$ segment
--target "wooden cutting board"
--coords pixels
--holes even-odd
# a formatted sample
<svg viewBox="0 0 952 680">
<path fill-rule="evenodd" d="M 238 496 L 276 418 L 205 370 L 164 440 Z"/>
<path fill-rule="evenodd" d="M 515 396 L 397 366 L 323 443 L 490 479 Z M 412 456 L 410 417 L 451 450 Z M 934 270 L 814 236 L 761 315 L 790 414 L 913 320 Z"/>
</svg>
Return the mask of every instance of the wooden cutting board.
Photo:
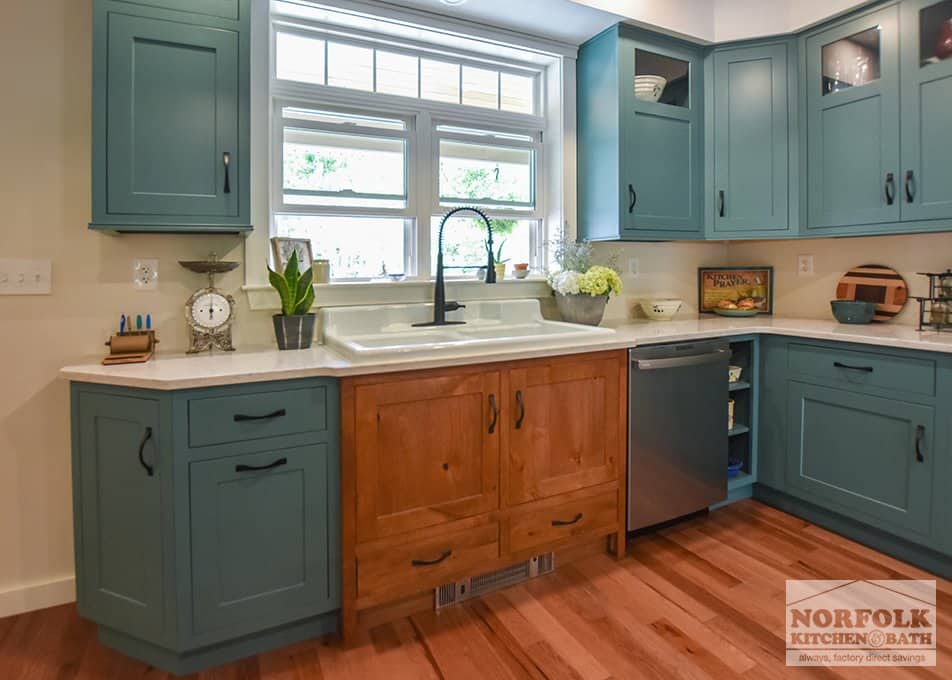
<svg viewBox="0 0 952 680">
<path fill-rule="evenodd" d="M 908 298 L 908 288 L 901 275 L 893 269 L 880 265 L 864 265 L 849 270 L 840 280 L 836 289 L 836 298 L 840 300 L 857 300 L 877 303 L 876 311 L 873 321 L 888 321 L 900 313 Z"/>
</svg>

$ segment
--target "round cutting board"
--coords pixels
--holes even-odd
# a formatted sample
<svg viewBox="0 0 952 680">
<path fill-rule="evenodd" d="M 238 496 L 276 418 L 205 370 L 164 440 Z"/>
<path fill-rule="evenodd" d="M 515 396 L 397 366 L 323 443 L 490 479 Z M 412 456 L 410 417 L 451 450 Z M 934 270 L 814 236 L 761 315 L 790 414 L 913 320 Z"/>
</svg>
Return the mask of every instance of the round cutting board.
<svg viewBox="0 0 952 680">
<path fill-rule="evenodd" d="M 905 282 L 900 274 L 891 268 L 880 265 L 866 265 L 850 269 L 840 280 L 836 289 L 836 298 L 840 300 L 857 300 L 877 303 L 874 321 L 888 321 L 900 313 L 908 299 L 908 290 Z"/>
</svg>

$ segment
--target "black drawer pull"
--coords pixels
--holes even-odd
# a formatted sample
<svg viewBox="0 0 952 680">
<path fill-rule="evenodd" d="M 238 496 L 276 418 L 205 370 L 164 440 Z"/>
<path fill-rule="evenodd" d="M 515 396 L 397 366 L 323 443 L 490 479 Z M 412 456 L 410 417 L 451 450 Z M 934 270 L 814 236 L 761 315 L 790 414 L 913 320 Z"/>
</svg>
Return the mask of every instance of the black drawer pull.
<svg viewBox="0 0 952 680">
<path fill-rule="evenodd" d="M 633 211 L 637 201 L 637 194 L 632 184 L 628 184 L 629 194 L 629 204 L 628 211 L 630 215 Z"/>
<path fill-rule="evenodd" d="M 229 169 L 231 157 L 229 152 L 223 152 L 224 177 L 224 181 L 223 194 L 231 194 Z"/>
<path fill-rule="evenodd" d="M 286 409 L 280 409 L 271 413 L 263 415 L 255 416 L 240 414 L 234 414 L 234 422 L 240 422 L 255 421 L 277 419 L 275 418 L 283 417 L 287 415 Z"/>
<path fill-rule="evenodd" d="M 583 516 L 583 513 L 577 513 L 573 519 L 569 520 L 553 520 L 550 524 L 554 527 L 568 526 L 575 524 L 582 520 Z"/>
<path fill-rule="evenodd" d="M 138 459 L 141 465 L 146 471 L 148 476 L 150 477 L 154 476 L 154 467 L 146 462 L 144 458 L 144 450 L 147 443 L 152 439 L 153 433 L 152 427 L 146 427 L 145 431 L 138 450 Z"/>
<path fill-rule="evenodd" d="M 495 398 L 494 394 L 490 393 L 488 397 L 489 404 L 492 411 L 492 420 L 489 426 L 488 431 L 489 434 L 493 434 L 498 421 L 498 409 Z"/>
<path fill-rule="evenodd" d="M 895 197 L 895 183 L 894 174 L 890 172 L 886 174 L 886 179 L 884 185 L 884 192 L 886 203 L 889 206 L 893 205 Z"/>
<path fill-rule="evenodd" d="M 446 550 L 437 558 L 430 560 L 421 560 L 415 559 L 411 561 L 411 566 L 417 567 L 424 566 L 430 566 L 438 564 L 442 562 L 452 555 L 452 550 Z"/>
<path fill-rule="evenodd" d="M 925 427 L 922 425 L 918 425 L 916 431 L 915 448 L 916 460 L 919 464 L 925 462 L 925 458 L 922 449 L 922 445 L 925 434 Z"/>
<path fill-rule="evenodd" d="M 283 457 L 269 464 L 260 466 L 255 466 L 240 464 L 235 466 L 235 472 L 239 473 L 244 472 L 265 471 L 286 465 L 288 462 L 287 457 Z"/>
<path fill-rule="evenodd" d="M 855 366 L 844 364 L 836 360 L 833 365 L 838 368 L 854 371 L 869 373 L 874 372 L 874 368 L 869 366 Z"/>
<path fill-rule="evenodd" d="M 914 170 L 907 170 L 905 177 L 905 183 L 904 185 L 907 203 L 913 203 L 915 194 L 914 179 Z"/>
<path fill-rule="evenodd" d="M 521 429 L 526 413 L 521 390 L 520 392 L 518 389 L 515 394 L 516 402 L 519 408 L 519 414 L 515 424 L 515 429 Z"/>
<path fill-rule="evenodd" d="M 722 219 L 725 215 L 725 194 L 724 190 L 719 190 L 719 203 L 718 214 Z"/>
</svg>

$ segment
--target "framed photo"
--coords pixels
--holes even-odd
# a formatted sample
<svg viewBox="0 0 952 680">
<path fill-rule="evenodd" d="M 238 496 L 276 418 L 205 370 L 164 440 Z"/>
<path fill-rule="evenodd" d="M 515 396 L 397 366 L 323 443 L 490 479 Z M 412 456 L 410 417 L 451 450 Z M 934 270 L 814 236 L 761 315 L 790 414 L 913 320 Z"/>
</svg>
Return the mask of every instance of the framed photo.
<svg viewBox="0 0 952 680">
<path fill-rule="evenodd" d="M 292 253 L 296 252 L 301 270 L 304 271 L 313 265 L 313 258 L 310 239 L 301 239 L 277 237 L 270 238 L 275 263 L 282 271 L 286 266 Z"/>
<path fill-rule="evenodd" d="M 702 267 L 698 269 L 698 308 L 700 313 L 713 313 L 713 309 L 718 307 L 754 309 L 763 314 L 773 314 L 773 267 L 746 267 Z"/>
</svg>

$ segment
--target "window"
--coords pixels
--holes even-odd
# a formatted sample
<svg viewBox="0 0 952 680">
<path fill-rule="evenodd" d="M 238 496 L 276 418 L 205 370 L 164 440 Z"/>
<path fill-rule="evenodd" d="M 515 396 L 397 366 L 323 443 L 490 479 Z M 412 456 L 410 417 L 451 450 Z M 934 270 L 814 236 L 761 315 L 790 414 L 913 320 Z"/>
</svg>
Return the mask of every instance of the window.
<svg viewBox="0 0 952 680">
<path fill-rule="evenodd" d="M 478 206 L 493 222 L 495 257 L 510 262 L 526 262 L 538 269 L 544 262 L 544 137 L 547 121 L 540 113 L 545 71 L 536 58 L 520 62 L 492 56 L 450 53 L 445 46 L 427 43 L 418 29 L 413 43 L 302 18 L 299 3 L 272 2 L 272 180 L 271 197 L 272 231 L 275 235 L 311 239 L 314 256 L 330 260 L 332 280 L 364 281 L 392 277 L 429 278 L 435 273 L 437 231 L 443 214 L 454 206 Z M 447 276 L 471 277 L 486 262 L 485 229 L 481 221 L 464 214 L 447 222 L 444 238 L 444 260 Z M 294 3 L 295 15 L 281 13 Z"/>
</svg>

